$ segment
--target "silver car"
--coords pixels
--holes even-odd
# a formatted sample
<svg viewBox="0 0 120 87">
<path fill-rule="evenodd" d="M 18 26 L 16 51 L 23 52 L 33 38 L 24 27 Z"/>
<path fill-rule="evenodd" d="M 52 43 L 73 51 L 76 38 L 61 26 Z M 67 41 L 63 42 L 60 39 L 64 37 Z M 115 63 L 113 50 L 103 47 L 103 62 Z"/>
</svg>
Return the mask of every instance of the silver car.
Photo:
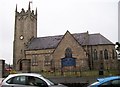
<svg viewBox="0 0 120 87">
<path fill-rule="evenodd" d="M 34 73 L 22 73 L 20 74 L 12 74 L 10 75 L 2 81 L 1 86 L 2 87 L 67 87 L 67 86 L 60 84 L 56 84 L 42 76 L 42 75 Z"/>
</svg>

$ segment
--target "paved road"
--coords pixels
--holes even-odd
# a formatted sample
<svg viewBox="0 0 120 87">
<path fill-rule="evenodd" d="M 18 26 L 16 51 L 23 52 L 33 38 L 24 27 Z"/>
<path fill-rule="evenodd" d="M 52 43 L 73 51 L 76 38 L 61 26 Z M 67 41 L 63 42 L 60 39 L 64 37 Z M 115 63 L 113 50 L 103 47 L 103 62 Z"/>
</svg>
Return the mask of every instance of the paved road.
<svg viewBox="0 0 120 87">
<path fill-rule="evenodd" d="M 48 78 L 57 83 L 87 83 L 91 84 L 91 83 L 95 82 L 97 77 L 50 77 L 52 78 Z"/>
</svg>

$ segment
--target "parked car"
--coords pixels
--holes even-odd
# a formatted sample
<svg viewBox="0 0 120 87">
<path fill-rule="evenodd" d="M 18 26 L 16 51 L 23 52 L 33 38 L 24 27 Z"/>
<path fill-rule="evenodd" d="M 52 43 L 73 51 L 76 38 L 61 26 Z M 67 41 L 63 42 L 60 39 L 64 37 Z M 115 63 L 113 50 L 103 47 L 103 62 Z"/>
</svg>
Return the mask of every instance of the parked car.
<svg viewBox="0 0 120 87">
<path fill-rule="evenodd" d="M 47 79 L 41 75 L 40 74 L 32 73 L 22 73 L 20 74 L 11 74 L 2 81 L 1 86 L 2 87 L 68 87 L 66 86 L 61 84 L 57 84 Z"/>
<path fill-rule="evenodd" d="M 107 87 L 105 86 L 110 87 L 120 87 L 120 76 L 113 76 L 109 77 L 101 78 L 97 79 L 97 82 L 95 82 L 88 86 L 89 87 Z"/>
</svg>

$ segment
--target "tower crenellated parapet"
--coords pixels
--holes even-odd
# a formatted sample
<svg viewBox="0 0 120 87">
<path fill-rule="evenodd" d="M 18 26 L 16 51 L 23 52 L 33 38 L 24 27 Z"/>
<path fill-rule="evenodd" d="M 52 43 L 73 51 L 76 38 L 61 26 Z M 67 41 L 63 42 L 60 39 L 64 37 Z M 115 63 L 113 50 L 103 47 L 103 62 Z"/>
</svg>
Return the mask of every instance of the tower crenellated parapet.
<svg viewBox="0 0 120 87">
<path fill-rule="evenodd" d="M 29 15 L 35 18 L 36 20 L 37 18 L 37 9 L 36 7 L 36 12 L 33 11 L 35 10 L 31 10 L 30 5 L 30 1 L 29 3 L 28 10 L 25 10 L 23 7 L 19 13 L 17 10 L 17 4 L 16 7 L 16 12 L 15 10 L 16 14 L 16 17 L 24 16 L 28 16 Z"/>
</svg>

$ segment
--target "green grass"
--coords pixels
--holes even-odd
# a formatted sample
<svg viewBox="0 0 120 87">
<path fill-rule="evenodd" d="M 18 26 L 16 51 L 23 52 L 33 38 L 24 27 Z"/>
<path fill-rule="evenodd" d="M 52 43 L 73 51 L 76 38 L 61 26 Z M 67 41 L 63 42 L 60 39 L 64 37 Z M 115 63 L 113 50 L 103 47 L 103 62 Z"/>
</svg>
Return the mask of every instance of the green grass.
<svg viewBox="0 0 120 87">
<path fill-rule="evenodd" d="M 97 70 L 91 70 L 87 71 L 83 71 L 79 72 L 81 71 L 77 72 L 64 72 L 62 75 L 61 72 L 55 71 L 57 72 L 51 72 L 53 73 L 49 72 L 44 72 L 40 73 L 44 76 L 49 77 L 57 77 L 55 76 L 60 77 L 75 77 L 76 75 L 76 77 L 80 76 L 85 77 L 99 77 L 100 75 L 99 76 L 99 71 Z M 111 70 L 107 71 L 109 70 L 104 70 L 104 75 L 102 76 L 109 76 L 118 75 L 118 71 L 116 70 Z"/>
</svg>

